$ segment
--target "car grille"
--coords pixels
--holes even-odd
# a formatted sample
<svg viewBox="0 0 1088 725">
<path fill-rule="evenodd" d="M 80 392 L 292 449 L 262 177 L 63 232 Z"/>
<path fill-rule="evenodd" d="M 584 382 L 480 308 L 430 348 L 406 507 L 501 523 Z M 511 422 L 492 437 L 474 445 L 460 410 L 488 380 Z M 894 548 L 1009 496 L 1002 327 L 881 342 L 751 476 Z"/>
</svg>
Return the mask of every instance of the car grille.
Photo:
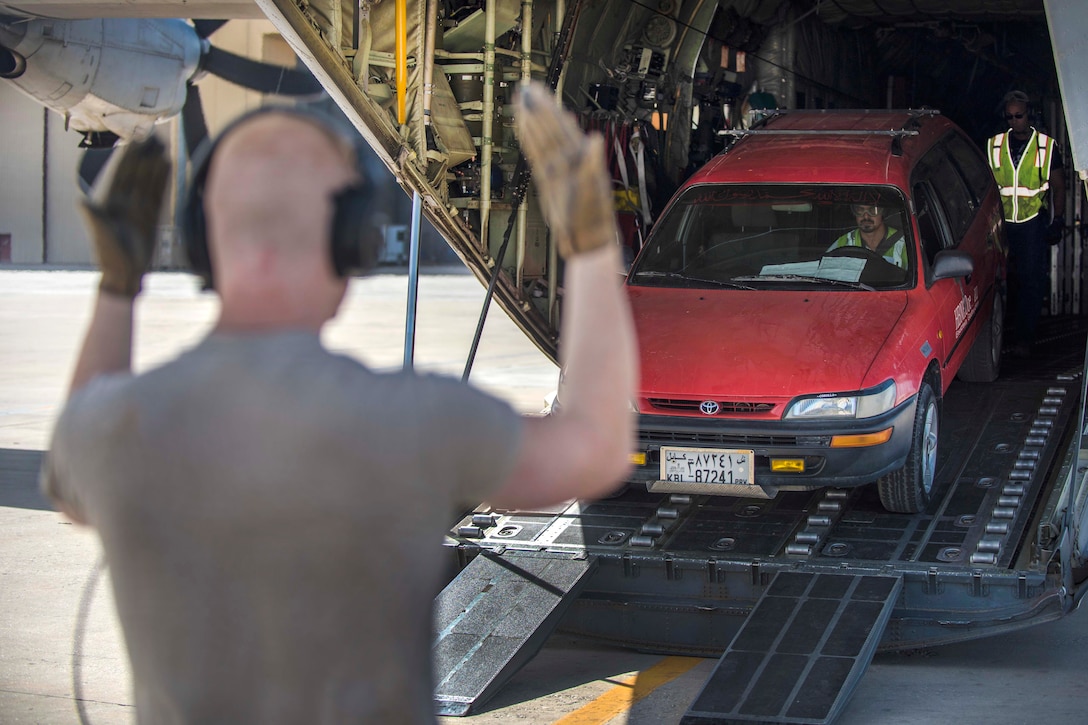
<svg viewBox="0 0 1088 725">
<path fill-rule="evenodd" d="M 640 428 L 639 433 L 640 444 L 651 444 L 662 445 L 679 444 L 699 446 L 718 446 L 751 448 L 760 447 L 795 446 L 799 445 L 798 436 L 774 435 L 753 435 L 706 432 L 683 432 Z M 819 442 L 817 437 L 805 437 L 805 443 L 811 445 Z"/>
<path fill-rule="evenodd" d="M 772 412 L 775 404 L 766 402 L 744 402 L 716 401 L 719 406 L 719 411 L 714 415 L 753 414 L 766 414 Z M 681 412 L 700 412 L 700 406 L 704 400 L 692 400 L 649 398 L 648 402 L 655 408 L 666 411 Z"/>
</svg>

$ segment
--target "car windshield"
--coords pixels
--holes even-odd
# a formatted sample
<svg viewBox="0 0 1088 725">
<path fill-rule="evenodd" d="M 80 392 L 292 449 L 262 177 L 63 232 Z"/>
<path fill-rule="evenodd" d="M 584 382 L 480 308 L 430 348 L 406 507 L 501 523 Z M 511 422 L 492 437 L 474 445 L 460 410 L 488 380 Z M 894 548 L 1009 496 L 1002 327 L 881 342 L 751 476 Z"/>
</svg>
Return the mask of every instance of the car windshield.
<svg viewBox="0 0 1088 725">
<path fill-rule="evenodd" d="M 778 288 L 879 290 L 905 287 L 914 279 L 915 252 L 903 197 L 895 188 L 880 186 L 706 184 L 689 188 L 670 207 L 657 224 L 629 273 L 629 284 L 644 286 L 763 289 Z"/>
</svg>

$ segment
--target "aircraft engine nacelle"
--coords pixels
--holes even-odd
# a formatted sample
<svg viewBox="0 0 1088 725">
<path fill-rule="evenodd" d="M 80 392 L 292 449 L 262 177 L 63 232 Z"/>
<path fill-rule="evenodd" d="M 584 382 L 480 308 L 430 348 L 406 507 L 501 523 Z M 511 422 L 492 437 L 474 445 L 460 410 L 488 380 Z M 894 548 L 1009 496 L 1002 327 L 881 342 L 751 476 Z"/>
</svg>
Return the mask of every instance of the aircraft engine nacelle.
<svg viewBox="0 0 1088 725">
<path fill-rule="evenodd" d="M 26 67 L 25 58 L 18 54 L 0 46 L 0 78 L 12 79 L 17 78 L 24 72 Z"/>
<path fill-rule="evenodd" d="M 186 99 L 186 83 L 197 71 L 203 44 L 192 26 L 183 20 L 99 19 L 70 21 L 35 19 L 5 25 L 0 35 L 4 47 L 0 57 L 0 77 L 6 78 L 29 96 L 66 117 L 68 128 L 87 134 L 108 132 L 125 139 L 150 130 L 151 125 L 179 113 Z"/>
</svg>

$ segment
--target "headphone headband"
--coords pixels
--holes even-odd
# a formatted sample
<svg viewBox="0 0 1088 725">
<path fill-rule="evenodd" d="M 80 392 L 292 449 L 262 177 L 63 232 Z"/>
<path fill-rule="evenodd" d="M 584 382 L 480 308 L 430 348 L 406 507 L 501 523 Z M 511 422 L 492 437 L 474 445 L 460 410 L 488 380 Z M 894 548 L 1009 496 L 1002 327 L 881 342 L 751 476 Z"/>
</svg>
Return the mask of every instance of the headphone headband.
<svg viewBox="0 0 1088 725">
<path fill-rule="evenodd" d="M 1012 90 L 1005 95 L 1002 101 L 1002 111 L 1011 102 L 1021 103 L 1030 108 L 1031 104 L 1030 98 L 1025 92 L 1017 90 Z"/>
</svg>

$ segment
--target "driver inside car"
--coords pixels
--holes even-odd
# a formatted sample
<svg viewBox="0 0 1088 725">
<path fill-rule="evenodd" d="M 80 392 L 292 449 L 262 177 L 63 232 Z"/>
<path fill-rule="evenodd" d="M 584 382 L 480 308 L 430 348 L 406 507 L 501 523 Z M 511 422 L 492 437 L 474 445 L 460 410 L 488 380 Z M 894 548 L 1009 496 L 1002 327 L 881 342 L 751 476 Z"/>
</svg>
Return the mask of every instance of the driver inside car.
<svg viewBox="0 0 1088 725">
<path fill-rule="evenodd" d="M 874 205 L 852 204 L 851 209 L 858 227 L 839 237 L 826 251 L 847 247 L 864 247 L 878 255 L 882 256 L 884 260 L 906 270 L 908 264 L 906 244 L 903 234 L 896 229 L 885 225 L 884 217 L 886 208 Z"/>
</svg>

